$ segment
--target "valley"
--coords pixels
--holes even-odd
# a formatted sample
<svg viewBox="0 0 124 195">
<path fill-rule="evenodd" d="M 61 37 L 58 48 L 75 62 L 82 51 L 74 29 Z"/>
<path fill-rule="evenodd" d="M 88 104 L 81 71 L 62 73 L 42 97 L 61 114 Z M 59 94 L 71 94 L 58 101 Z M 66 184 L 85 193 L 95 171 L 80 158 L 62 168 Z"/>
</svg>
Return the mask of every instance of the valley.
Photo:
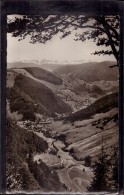
<svg viewBox="0 0 124 195">
<path fill-rule="evenodd" d="M 70 191 L 78 192 L 85 191 L 86 191 L 86 188 L 92 179 L 93 174 L 91 168 L 87 167 L 84 166 L 84 162 L 79 160 L 76 160 L 69 152 L 64 150 L 65 147 L 66 149 L 66 145 L 60 140 L 56 138 L 55 137 L 55 136 L 50 133 L 50 126 L 49 128 L 46 124 L 45 128 L 44 125 L 40 126 L 40 131 L 39 128 L 39 122 L 37 125 L 30 122 L 29 121 L 28 129 L 25 126 L 26 122 L 18 122 L 17 124 L 22 127 L 27 129 L 28 131 L 32 131 L 33 132 L 40 137 L 45 140 L 48 144 L 48 149 L 45 153 L 37 154 L 34 157 L 34 161 L 38 162 L 39 164 L 41 159 L 46 165 L 50 167 L 51 170 L 56 170 L 59 176 L 61 182 L 65 184 L 69 190 Z M 76 173 L 76 177 L 75 178 L 75 174 L 72 173 L 74 172 Z M 77 180 L 77 182 L 74 181 Z"/>
<path fill-rule="evenodd" d="M 28 171 L 28 176 L 32 182 L 33 190 L 45 192 L 53 191 L 58 192 L 87 192 L 94 178 L 93 167 L 95 162 L 98 158 L 103 145 L 106 152 L 110 157 L 113 153 L 114 147 L 118 145 L 118 75 L 115 70 L 113 78 L 108 77 L 108 70 L 101 79 L 97 74 L 91 78 L 91 76 L 85 74 L 85 79 L 75 71 L 80 69 L 71 68 L 72 73 L 68 68 L 63 67 L 50 73 L 46 70 L 34 67 L 30 67 L 26 68 L 22 67 L 20 68 L 13 68 L 8 70 L 7 77 L 7 120 L 9 120 L 8 133 L 9 144 L 7 145 L 8 149 L 8 157 L 13 163 L 17 157 L 18 160 L 18 167 L 21 167 L 21 163 L 24 164 L 24 172 Z M 10 183 L 19 183 L 20 187 L 19 190 L 25 190 L 24 186 L 22 185 L 23 181 L 8 174 L 8 177 L 10 184 L 8 183 L 8 190 L 12 191 L 14 187 L 11 187 Z M 19 148 L 16 152 L 16 146 L 14 143 L 14 136 L 18 136 Z M 13 171 L 13 166 L 9 160 L 8 164 Z M 27 191 L 31 191 L 31 185 L 30 184 Z M 90 158 L 90 163 L 87 162 L 87 157 Z M 12 131 L 11 136 L 9 133 L 10 129 Z M 47 180 L 47 175 L 49 175 L 48 183 Z M 18 174 L 23 178 L 20 172 Z M 41 147 L 43 143 L 45 147 Z M 12 156 L 9 151 L 13 153 Z M 22 144 L 23 140 L 24 147 Z M 98 70 L 100 73 L 100 68 Z"/>
</svg>

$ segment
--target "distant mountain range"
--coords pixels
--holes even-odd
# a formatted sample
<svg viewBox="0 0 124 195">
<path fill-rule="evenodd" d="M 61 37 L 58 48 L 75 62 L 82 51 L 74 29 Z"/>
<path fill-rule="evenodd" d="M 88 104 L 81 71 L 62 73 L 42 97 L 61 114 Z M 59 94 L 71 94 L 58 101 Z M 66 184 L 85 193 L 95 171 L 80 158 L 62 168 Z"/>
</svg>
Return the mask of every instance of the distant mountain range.
<svg viewBox="0 0 124 195">
<path fill-rule="evenodd" d="M 79 79 L 83 80 L 87 82 L 99 81 L 103 80 L 108 81 L 113 81 L 118 80 L 119 76 L 118 75 L 118 68 L 110 68 L 111 65 L 112 67 L 115 63 L 116 62 L 109 61 L 106 61 L 102 62 L 94 62 L 86 63 L 78 65 L 69 65 L 58 68 L 55 70 L 54 71 L 55 73 L 60 74 L 66 74 L 66 75 L 71 73 L 72 74 L 73 74 Z"/>
<path fill-rule="evenodd" d="M 98 68 L 98 71 L 103 71 L 103 75 L 105 72 L 104 68 L 108 68 L 108 67 L 113 65 L 117 63 L 113 61 L 97 62 L 91 62 L 83 63 L 79 61 L 79 62 L 72 63 L 66 62 L 61 63 L 59 62 L 55 62 L 44 60 L 45 61 L 37 62 L 32 61 L 30 62 L 25 61 L 23 62 L 12 62 L 7 64 L 8 69 L 13 68 L 18 68 L 33 67 L 37 67 L 45 69 L 49 71 L 54 71 L 58 73 L 65 74 L 72 72 L 79 73 L 80 71 L 84 71 L 84 74 L 87 74 L 88 71 L 92 72 Z M 83 75 L 82 74 L 78 76 L 80 77 L 79 78 Z M 102 70 L 101 70 L 101 66 L 102 66 Z M 113 68 L 114 70 L 117 68 Z M 97 67 L 100 66 L 100 68 Z M 85 72 L 84 70 L 85 68 Z M 110 70 L 111 72 L 111 69 Z M 113 70 L 112 71 L 113 73 Z M 100 74 L 101 76 L 101 73 Z"/>
<path fill-rule="evenodd" d="M 27 62 L 11 62 L 13 63 L 8 63 L 7 65 L 8 69 L 14 68 L 18 68 L 33 67 L 37 67 L 42 68 L 49 71 L 52 71 L 58 68 L 59 67 L 63 66 L 60 64 L 59 65 L 55 63 L 56 64 L 52 63 L 48 63 L 44 62 L 43 64 L 43 62 L 41 63 Z"/>
</svg>

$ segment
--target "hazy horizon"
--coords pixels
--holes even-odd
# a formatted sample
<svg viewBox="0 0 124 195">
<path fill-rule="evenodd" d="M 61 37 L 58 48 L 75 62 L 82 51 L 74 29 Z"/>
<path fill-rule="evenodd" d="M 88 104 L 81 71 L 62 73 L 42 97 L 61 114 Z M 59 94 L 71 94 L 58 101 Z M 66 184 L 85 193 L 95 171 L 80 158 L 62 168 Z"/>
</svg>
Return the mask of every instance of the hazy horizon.
<svg viewBox="0 0 124 195">
<path fill-rule="evenodd" d="M 35 60 L 40 61 L 44 60 L 55 61 L 59 63 L 67 62 L 68 63 L 72 63 L 82 61 L 87 62 L 85 61 L 90 61 L 94 62 L 99 61 L 97 62 L 104 61 L 115 61 L 115 59 L 114 55 L 99 55 L 101 56 L 95 55 L 90 55 L 96 51 L 106 49 L 106 47 L 104 46 L 97 46 L 93 41 L 89 40 L 85 40 L 84 42 L 80 41 L 76 41 L 74 40 L 76 32 L 81 33 L 84 31 L 82 29 L 78 29 L 78 31 L 73 30 L 71 34 L 68 36 L 62 39 L 60 39 L 60 34 L 55 35 L 52 39 L 46 42 L 45 44 L 41 43 L 36 43 L 34 44 L 30 43 L 30 38 L 28 35 L 24 40 L 18 41 L 19 37 L 14 37 L 9 33 L 7 33 L 7 62 L 24 61 L 30 61 Z M 7 16 L 11 18 L 11 19 L 15 17 L 15 15 Z M 107 47 L 108 50 L 111 47 Z"/>
<path fill-rule="evenodd" d="M 34 61 L 21 61 L 23 62 L 19 61 L 11 62 L 7 62 L 7 69 L 16 68 L 35 67 L 39 67 L 44 69 L 48 69 L 49 71 L 53 71 L 55 69 L 64 66 L 62 67 L 67 66 L 72 66 L 70 65 L 74 66 L 77 65 L 81 65 L 89 63 L 97 63 L 108 62 L 112 63 L 111 62 L 115 63 L 114 62 L 116 63 L 116 61 L 112 61 L 106 60 L 104 61 L 98 62 L 86 61 L 88 62 L 81 61 L 83 62 L 66 63 L 61 63 L 57 64 L 59 63 L 49 62 L 51 63 L 43 62 L 45 63 L 40 62 L 38 63 Z M 16 64 L 18 63 L 18 67 L 13 65 L 17 65 Z"/>
<path fill-rule="evenodd" d="M 65 61 L 66 61 L 70 63 L 77 61 L 99 61 L 97 62 L 104 61 L 115 61 L 115 59 L 113 55 L 109 56 L 105 55 L 106 56 L 90 55 L 96 50 L 106 49 L 103 47 L 97 47 L 94 42 L 88 41 L 83 42 L 73 40 L 73 35 L 71 35 L 67 37 L 62 40 L 57 36 L 56 36 L 45 44 L 38 43 L 34 44 L 29 43 L 29 42 L 28 38 L 25 39 L 21 41 L 18 41 L 18 38 L 12 37 L 9 33 L 7 36 L 7 62 L 23 61 L 36 60 L 40 61 L 44 60 L 57 61 L 61 63 Z"/>
<path fill-rule="evenodd" d="M 7 61 L 8 63 L 19 62 L 24 62 L 35 63 L 40 64 L 46 62 L 44 63 L 50 62 L 60 65 L 77 64 L 91 62 L 116 61 L 114 55 L 99 55 L 101 56 L 96 55 L 92 55 L 95 51 L 107 49 L 106 48 L 105 46 L 97 46 L 93 41 L 89 40 L 84 41 L 84 42 L 80 41 L 76 41 L 74 40 L 76 31 L 73 30 L 71 34 L 63 39 L 60 39 L 60 34 L 55 35 L 52 39 L 46 42 L 45 44 L 41 43 L 36 43 L 34 44 L 30 43 L 30 38 L 28 35 L 24 40 L 18 41 L 19 37 L 14 37 L 9 33 L 7 33 Z M 17 15 L 9 15 L 8 18 L 13 19 Z M 81 33 L 84 31 L 81 29 L 77 31 Z M 110 49 L 110 47 L 107 48 Z M 20 17 L 22 16 L 17 16 Z"/>
</svg>

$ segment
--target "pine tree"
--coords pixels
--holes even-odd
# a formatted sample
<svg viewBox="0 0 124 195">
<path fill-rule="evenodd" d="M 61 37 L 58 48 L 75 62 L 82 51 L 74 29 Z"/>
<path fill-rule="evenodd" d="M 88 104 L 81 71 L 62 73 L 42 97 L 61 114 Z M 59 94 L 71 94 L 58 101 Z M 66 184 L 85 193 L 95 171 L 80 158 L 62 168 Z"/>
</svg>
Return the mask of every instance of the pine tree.
<svg viewBox="0 0 124 195">
<path fill-rule="evenodd" d="M 92 159 L 91 161 L 91 156 L 86 156 L 85 159 L 85 166 L 90 167 L 91 167 Z"/>
<path fill-rule="evenodd" d="M 111 189 L 115 191 L 119 190 L 118 189 L 118 147 L 114 147 L 114 150 L 110 160 L 111 160 L 111 175 L 110 179 L 111 183 Z"/>
<path fill-rule="evenodd" d="M 95 162 L 93 167 L 94 177 L 90 187 L 87 189 L 90 191 L 105 191 L 105 190 L 107 191 L 108 190 L 108 186 L 107 175 L 109 164 L 108 156 L 105 151 L 103 145 L 103 138 L 102 141 L 102 145 L 100 153 L 97 161 Z"/>
<path fill-rule="evenodd" d="M 28 166 L 30 170 L 30 172 L 33 166 L 33 153 L 32 149 L 30 149 L 28 155 L 27 160 Z"/>
</svg>

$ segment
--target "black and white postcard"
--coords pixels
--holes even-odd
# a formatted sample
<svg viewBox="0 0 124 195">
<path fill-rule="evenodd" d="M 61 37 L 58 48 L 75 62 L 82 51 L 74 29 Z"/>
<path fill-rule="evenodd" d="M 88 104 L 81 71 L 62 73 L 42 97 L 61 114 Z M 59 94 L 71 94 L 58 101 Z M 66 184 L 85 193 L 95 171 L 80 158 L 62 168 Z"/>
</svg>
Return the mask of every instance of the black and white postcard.
<svg viewBox="0 0 124 195">
<path fill-rule="evenodd" d="M 83 12 L 83 8 L 78 10 L 80 4 L 72 1 L 64 1 L 62 5 L 51 6 L 51 11 L 36 11 L 30 13 L 30 5 L 29 12 L 23 12 L 18 11 L 11 13 L 7 13 L 6 56 L 6 61 L 7 65 L 6 70 L 6 191 L 9 193 L 55 193 L 76 194 L 100 192 L 116 194 L 119 189 L 119 138 L 120 134 L 119 127 L 119 90 L 120 80 L 119 72 L 121 64 L 120 55 L 121 16 L 117 13 L 105 13 L 87 14 L 87 12 Z M 92 1 L 88 4 L 91 10 L 95 7 Z M 48 1 L 44 1 L 44 9 L 47 8 Z M 64 7 L 66 2 L 68 9 L 64 13 Z M 72 11 L 68 4 L 72 2 Z M 52 11 L 57 9 L 57 7 L 62 7 L 57 11 Z M 78 5 L 76 10 L 73 5 Z M 106 3 L 101 1 L 103 4 L 100 8 Z M 40 2 L 35 5 L 40 5 Z"/>
</svg>

